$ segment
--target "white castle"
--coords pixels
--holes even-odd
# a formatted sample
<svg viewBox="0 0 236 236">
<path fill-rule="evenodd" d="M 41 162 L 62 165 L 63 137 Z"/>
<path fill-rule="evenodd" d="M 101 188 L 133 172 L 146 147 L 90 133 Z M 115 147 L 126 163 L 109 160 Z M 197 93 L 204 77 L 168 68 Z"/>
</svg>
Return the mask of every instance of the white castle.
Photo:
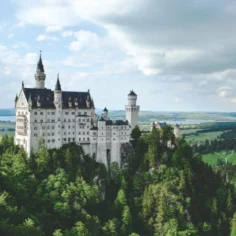
<svg viewBox="0 0 236 236">
<path fill-rule="evenodd" d="M 85 92 L 69 91 L 62 91 L 58 74 L 55 91 L 45 88 L 45 82 L 46 76 L 40 53 L 40 55 L 35 76 L 35 88 L 25 88 L 23 81 L 19 95 L 15 98 L 16 117 L 15 144 L 22 146 L 29 156 L 31 152 L 38 152 L 40 140 L 44 140 L 45 147 L 49 149 L 54 148 L 59 148 L 64 144 L 74 142 L 81 145 L 85 153 L 95 157 L 97 161 L 103 162 L 106 165 L 115 161 L 121 164 L 121 158 L 124 147 L 130 143 L 130 135 L 132 130 L 138 123 L 139 106 L 136 105 L 137 96 L 132 90 L 128 95 L 128 105 L 125 106 L 126 116 L 126 121 L 120 120 L 110 120 L 108 116 L 108 110 L 105 108 L 100 119 L 96 118 L 94 103 L 89 91 Z"/>
</svg>

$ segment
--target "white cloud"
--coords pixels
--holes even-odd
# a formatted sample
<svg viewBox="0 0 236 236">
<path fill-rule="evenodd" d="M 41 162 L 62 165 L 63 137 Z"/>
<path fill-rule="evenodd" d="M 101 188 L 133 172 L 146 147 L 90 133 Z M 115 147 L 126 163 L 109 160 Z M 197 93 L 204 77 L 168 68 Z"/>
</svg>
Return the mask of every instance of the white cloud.
<svg viewBox="0 0 236 236">
<path fill-rule="evenodd" d="M 38 36 L 36 40 L 39 41 L 58 41 L 60 40 L 56 37 L 54 36 L 44 35 L 46 34 L 42 34 L 38 35 Z"/>
<path fill-rule="evenodd" d="M 46 28 L 46 32 L 57 32 L 62 30 L 62 27 L 60 26 L 49 26 L 47 27 Z"/>
<path fill-rule="evenodd" d="M 74 35 L 74 32 L 72 31 L 63 31 L 62 33 L 62 37 L 66 38 L 69 37 L 70 37 Z"/>
</svg>

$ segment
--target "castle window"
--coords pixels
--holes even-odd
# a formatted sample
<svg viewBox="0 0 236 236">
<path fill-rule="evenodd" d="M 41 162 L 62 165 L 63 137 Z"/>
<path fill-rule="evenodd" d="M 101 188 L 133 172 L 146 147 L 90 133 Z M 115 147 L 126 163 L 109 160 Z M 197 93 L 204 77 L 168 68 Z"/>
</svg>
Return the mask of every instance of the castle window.
<svg viewBox="0 0 236 236">
<path fill-rule="evenodd" d="M 64 141 L 66 141 L 66 138 L 64 138 Z"/>
<path fill-rule="evenodd" d="M 83 138 L 83 141 L 85 141 L 85 138 Z"/>
<path fill-rule="evenodd" d="M 42 133 L 42 136 L 45 136 L 45 133 Z"/>
<path fill-rule="evenodd" d="M 70 122 L 70 119 L 68 119 L 68 122 Z"/>
<path fill-rule="evenodd" d="M 37 115 L 37 112 L 34 112 L 34 115 Z"/>
<path fill-rule="evenodd" d="M 48 115 L 50 115 L 50 112 L 47 112 Z"/>
<path fill-rule="evenodd" d="M 52 142 L 55 142 L 55 139 L 52 139 Z"/>
<path fill-rule="evenodd" d="M 33 121 L 36 123 L 37 123 L 37 120 Z"/>
<path fill-rule="evenodd" d="M 42 126 L 42 129 L 45 130 L 45 126 Z"/>
<path fill-rule="evenodd" d="M 70 113 L 66 112 L 65 111 L 65 115 L 68 115 Z"/>
<path fill-rule="evenodd" d="M 64 132 L 64 135 L 66 135 L 66 132 Z"/>
<path fill-rule="evenodd" d="M 87 112 L 84 112 L 84 115 L 87 115 Z"/>
<path fill-rule="evenodd" d="M 60 138 L 57 140 L 60 141 Z"/>
<path fill-rule="evenodd" d="M 85 132 L 83 130 L 83 135 L 85 135 Z"/>
<path fill-rule="evenodd" d="M 70 126 L 67 127 L 70 129 Z"/>
<path fill-rule="evenodd" d="M 64 129 L 64 125 L 62 125 L 62 129 Z"/>
<path fill-rule="evenodd" d="M 79 138 L 79 141 L 81 141 L 81 138 Z"/>
<path fill-rule="evenodd" d="M 54 133 L 52 133 L 52 136 L 54 136 Z"/>
<path fill-rule="evenodd" d="M 79 119 L 79 122 L 81 122 L 81 119 Z"/>
<path fill-rule="evenodd" d="M 50 133 L 47 133 L 48 136 L 50 136 Z"/>
<path fill-rule="evenodd" d="M 89 131 L 87 133 L 89 136 Z"/>
<path fill-rule="evenodd" d="M 76 112 L 71 112 L 72 115 L 76 114 L 74 113 Z"/>
<path fill-rule="evenodd" d="M 70 135 L 70 132 L 68 132 L 68 135 Z"/>
<path fill-rule="evenodd" d="M 81 112 L 78 112 L 78 115 L 81 115 Z"/>
<path fill-rule="evenodd" d="M 89 138 L 87 138 L 87 141 L 89 141 Z"/>
<path fill-rule="evenodd" d="M 37 130 L 37 127 L 34 127 L 34 130 Z"/>
<path fill-rule="evenodd" d="M 79 136 L 81 133 L 82 132 L 78 132 Z"/>
<path fill-rule="evenodd" d="M 34 137 L 37 137 L 37 134 L 34 134 Z"/>
<path fill-rule="evenodd" d="M 50 113 L 53 115 L 55 115 L 55 112 Z"/>
<path fill-rule="evenodd" d="M 89 118 L 88 117 L 87 122 L 89 122 Z"/>
<path fill-rule="evenodd" d="M 117 139 L 113 138 L 114 141 Z"/>
<path fill-rule="evenodd" d="M 43 115 L 43 112 L 40 112 L 40 115 Z"/>
<path fill-rule="evenodd" d="M 49 138 L 48 143 L 50 143 L 50 139 Z"/>
<path fill-rule="evenodd" d="M 66 122 L 66 119 L 64 119 L 64 122 Z"/>
<path fill-rule="evenodd" d="M 51 122 L 55 122 L 56 121 L 52 119 Z"/>
<path fill-rule="evenodd" d="M 41 124 L 43 121 L 44 120 L 40 120 Z"/>
<path fill-rule="evenodd" d="M 54 126 L 50 127 L 53 129 L 54 129 Z"/>
<path fill-rule="evenodd" d="M 96 135 L 96 132 L 93 132 L 93 135 Z"/>
</svg>

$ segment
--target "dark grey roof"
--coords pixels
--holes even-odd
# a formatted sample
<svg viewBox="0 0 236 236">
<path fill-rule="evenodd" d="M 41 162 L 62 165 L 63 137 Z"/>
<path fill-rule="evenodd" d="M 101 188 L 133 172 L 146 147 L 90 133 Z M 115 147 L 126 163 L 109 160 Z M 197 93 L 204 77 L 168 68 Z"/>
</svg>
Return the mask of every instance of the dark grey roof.
<svg viewBox="0 0 236 236">
<path fill-rule="evenodd" d="M 106 107 L 105 107 L 103 111 L 107 112 L 108 111 Z"/>
<path fill-rule="evenodd" d="M 160 123 L 162 122 L 157 123 L 159 124 L 161 128 L 163 128 L 167 126 L 166 122 Z"/>
<path fill-rule="evenodd" d="M 57 80 L 55 88 L 55 91 L 61 91 L 61 85 L 59 79 L 59 73 L 57 79 Z"/>
<path fill-rule="evenodd" d="M 94 126 L 89 130 L 98 130 L 98 128 Z"/>
<path fill-rule="evenodd" d="M 107 121 L 101 116 L 99 120 L 100 121 Z"/>
<path fill-rule="evenodd" d="M 44 67 L 42 62 L 41 53 L 40 54 L 39 60 L 37 66 L 37 71 L 44 72 Z"/>
<path fill-rule="evenodd" d="M 133 96 L 137 96 L 134 92 L 132 89 L 128 95 Z"/>
<path fill-rule="evenodd" d="M 32 103 L 32 108 L 38 108 L 37 103 L 38 100 L 41 104 L 40 108 L 44 108 L 47 109 L 51 108 L 55 108 L 54 103 L 54 93 L 52 90 L 44 88 L 45 89 L 29 88 L 24 88 L 24 91 L 27 101 L 31 95 Z M 89 93 L 87 92 L 78 92 L 64 91 L 66 92 L 62 92 L 62 97 L 63 103 L 62 108 L 66 109 L 67 108 L 75 108 L 75 103 L 77 100 L 78 104 L 78 107 L 81 108 L 91 108 L 91 98 Z M 69 105 L 69 100 L 73 106 L 69 107 Z M 86 100 L 90 103 L 88 107 L 87 106 Z"/>
<path fill-rule="evenodd" d="M 106 120 L 106 125 L 128 125 L 128 121 L 118 120 Z"/>
</svg>

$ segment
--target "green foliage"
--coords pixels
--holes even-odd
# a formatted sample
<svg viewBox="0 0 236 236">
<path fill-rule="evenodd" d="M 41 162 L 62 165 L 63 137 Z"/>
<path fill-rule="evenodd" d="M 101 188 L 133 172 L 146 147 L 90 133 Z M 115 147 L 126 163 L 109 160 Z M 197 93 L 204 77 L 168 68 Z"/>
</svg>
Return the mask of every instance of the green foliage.
<svg viewBox="0 0 236 236">
<path fill-rule="evenodd" d="M 117 163 L 112 163 L 107 171 L 104 165 L 85 155 L 81 147 L 75 144 L 68 144 L 59 149 L 47 150 L 42 143 L 39 150 L 28 158 L 22 149 L 13 144 L 13 139 L 5 136 L 0 144 L 0 235 L 36 235 L 70 236 L 74 235 L 93 236 L 136 236 L 143 235 L 147 236 L 156 235 L 160 236 L 215 235 L 235 235 L 236 229 L 236 189 L 232 183 L 236 178 L 236 167 L 229 164 L 216 167 L 215 171 L 202 161 L 202 156 L 193 152 L 192 148 L 183 140 L 175 141 L 172 127 L 167 127 L 160 131 L 154 128 L 150 134 L 140 136 L 140 129 L 136 126 L 132 133 L 133 141 L 133 150 L 125 161 L 125 169 L 120 169 Z"/>
</svg>

